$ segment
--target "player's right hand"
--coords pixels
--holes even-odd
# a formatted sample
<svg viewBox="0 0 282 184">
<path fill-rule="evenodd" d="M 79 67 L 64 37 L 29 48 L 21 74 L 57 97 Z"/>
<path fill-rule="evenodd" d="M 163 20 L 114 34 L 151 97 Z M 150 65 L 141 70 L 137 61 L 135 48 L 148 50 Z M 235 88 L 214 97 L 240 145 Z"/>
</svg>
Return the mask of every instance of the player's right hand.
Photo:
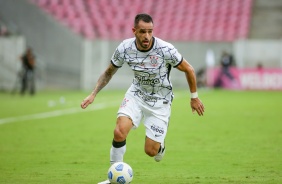
<svg viewBox="0 0 282 184">
<path fill-rule="evenodd" d="M 85 109 L 86 107 L 94 101 L 94 96 L 92 95 L 87 96 L 84 100 L 83 100 L 81 104 L 81 108 Z"/>
</svg>

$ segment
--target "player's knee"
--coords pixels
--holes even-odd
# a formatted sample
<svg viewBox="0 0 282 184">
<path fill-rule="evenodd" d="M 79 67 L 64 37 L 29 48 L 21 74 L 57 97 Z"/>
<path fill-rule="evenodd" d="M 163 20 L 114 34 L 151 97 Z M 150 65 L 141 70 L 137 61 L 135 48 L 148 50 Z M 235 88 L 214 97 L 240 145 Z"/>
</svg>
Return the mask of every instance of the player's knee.
<svg viewBox="0 0 282 184">
<path fill-rule="evenodd" d="M 158 151 L 158 150 L 151 148 L 145 148 L 145 152 L 148 156 L 152 157 L 156 155 L 157 155 Z"/>
<path fill-rule="evenodd" d="M 115 128 L 114 133 L 114 139 L 117 141 L 122 141 L 126 139 L 126 134 L 123 133 L 119 128 Z"/>
</svg>

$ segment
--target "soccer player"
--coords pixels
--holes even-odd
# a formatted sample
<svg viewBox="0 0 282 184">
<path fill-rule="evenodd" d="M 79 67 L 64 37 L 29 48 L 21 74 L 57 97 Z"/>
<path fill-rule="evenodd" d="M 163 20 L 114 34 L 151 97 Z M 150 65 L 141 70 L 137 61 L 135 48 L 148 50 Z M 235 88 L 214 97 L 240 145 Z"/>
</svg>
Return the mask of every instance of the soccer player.
<svg viewBox="0 0 282 184">
<path fill-rule="evenodd" d="M 91 94 L 82 101 L 81 106 L 84 109 L 93 102 L 96 96 L 101 89 L 106 86 L 118 69 L 126 62 L 134 72 L 133 82 L 127 91 L 117 113 L 117 120 L 110 152 L 110 164 L 123 160 L 126 149 L 126 138 L 131 129 L 138 128 L 142 119 L 146 129 L 145 149 L 145 153 L 154 159 L 158 162 L 162 160 L 165 152 L 165 146 L 164 142 L 167 132 L 171 111 L 171 105 L 173 97 L 172 85 L 170 81 L 170 72 L 173 67 L 185 73 L 191 94 L 190 105 L 194 114 L 195 110 L 199 116 L 203 116 L 204 110 L 204 106 L 198 96 L 196 83 L 196 79 L 193 67 L 186 61 L 173 45 L 158 38 L 153 36 L 153 32 L 154 26 L 152 17 L 147 14 L 137 14 L 134 23 L 132 30 L 135 37 L 124 40 L 116 49 L 111 59 L 111 63 L 99 78 L 95 87 Z M 109 179 L 99 184 L 109 184 Z"/>
</svg>

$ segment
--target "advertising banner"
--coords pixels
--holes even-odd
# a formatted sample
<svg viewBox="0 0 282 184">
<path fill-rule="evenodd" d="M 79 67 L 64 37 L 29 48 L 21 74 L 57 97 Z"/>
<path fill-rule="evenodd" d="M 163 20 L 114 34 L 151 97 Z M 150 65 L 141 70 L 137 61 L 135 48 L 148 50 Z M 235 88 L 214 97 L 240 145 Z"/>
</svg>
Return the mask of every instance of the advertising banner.
<svg viewBox="0 0 282 184">
<path fill-rule="evenodd" d="M 282 69 L 278 69 L 274 68 L 273 69 L 263 68 L 240 68 L 230 67 L 228 68 L 211 68 L 207 70 L 207 86 L 212 87 L 219 87 L 228 89 L 247 90 L 282 90 Z"/>
</svg>

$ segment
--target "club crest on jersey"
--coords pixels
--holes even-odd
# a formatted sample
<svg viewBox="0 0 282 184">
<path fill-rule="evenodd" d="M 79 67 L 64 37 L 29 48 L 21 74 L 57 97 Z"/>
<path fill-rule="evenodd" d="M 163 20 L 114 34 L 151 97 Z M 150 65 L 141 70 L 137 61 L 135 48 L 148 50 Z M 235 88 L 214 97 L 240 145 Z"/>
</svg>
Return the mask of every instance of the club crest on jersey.
<svg viewBox="0 0 282 184">
<path fill-rule="evenodd" d="M 128 99 L 124 98 L 120 106 L 121 107 L 125 107 L 126 106 L 128 101 L 130 101 Z"/>
<path fill-rule="evenodd" d="M 158 65 L 158 57 L 156 56 L 150 56 L 151 61 L 151 65 L 155 67 L 156 66 Z"/>
</svg>

